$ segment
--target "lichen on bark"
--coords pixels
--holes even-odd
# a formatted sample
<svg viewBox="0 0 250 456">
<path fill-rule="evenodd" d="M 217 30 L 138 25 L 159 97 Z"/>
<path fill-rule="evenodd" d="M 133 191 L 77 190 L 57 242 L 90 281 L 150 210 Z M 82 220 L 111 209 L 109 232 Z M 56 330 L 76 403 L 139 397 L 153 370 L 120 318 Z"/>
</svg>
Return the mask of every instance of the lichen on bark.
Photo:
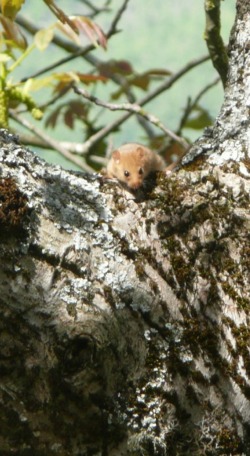
<svg viewBox="0 0 250 456">
<path fill-rule="evenodd" d="M 61 454 L 119 454 L 123 455 L 186 454 L 187 450 L 198 455 L 202 451 L 238 454 L 248 445 L 247 426 L 249 419 L 249 379 L 248 346 L 249 294 L 247 241 L 249 237 L 249 182 L 248 171 L 244 163 L 227 165 L 223 168 L 205 165 L 201 160 L 168 177 L 159 176 L 158 185 L 147 199 L 136 201 L 130 193 L 116 185 L 102 182 L 99 177 L 67 172 L 57 167 L 50 167 L 16 143 L 13 137 L 2 133 L 2 178 L 14 179 L 29 208 L 29 217 L 25 221 L 26 237 L 12 236 L 10 243 L 1 243 L 0 287 L 1 291 L 1 341 L 2 403 L 1 420 L 4 424 L 0 442 L 3 453 L 12 450 L 21 454 Z"/>
</svg>

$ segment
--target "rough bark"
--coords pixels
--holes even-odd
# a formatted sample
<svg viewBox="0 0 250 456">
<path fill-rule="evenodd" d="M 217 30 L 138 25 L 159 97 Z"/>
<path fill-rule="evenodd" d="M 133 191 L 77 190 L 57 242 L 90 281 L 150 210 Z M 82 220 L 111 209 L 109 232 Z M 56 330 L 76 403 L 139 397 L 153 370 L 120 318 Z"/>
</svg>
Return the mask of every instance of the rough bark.
<svg viewBox="0 0 250 456">
<path fill-rule="evenodd" d="M 237 18 L 231 41 L 231 65 L 224 105 L 214 128 L 201 139 L 189 154 L 197 157 L 177 173 L 159 178 L 157 187 L 147 195 L 141 190 L 138 200 L 115 183 L 102 183 L 99 177 L 70 172 L 48 165 L 19 145 L 14 136 L 1 131 L 0 236 L 0 443 L 1 455 L 120 456 L 183 455 L 250 455 L 250 414 L 249 309 L 250 227 L 249 204 L 250 181 L 247 136 L 249 132 L 248 78 L 250 6 L 239 0 Z M 230 135 L 233 124 L 234 136 Z"/>
</svg>

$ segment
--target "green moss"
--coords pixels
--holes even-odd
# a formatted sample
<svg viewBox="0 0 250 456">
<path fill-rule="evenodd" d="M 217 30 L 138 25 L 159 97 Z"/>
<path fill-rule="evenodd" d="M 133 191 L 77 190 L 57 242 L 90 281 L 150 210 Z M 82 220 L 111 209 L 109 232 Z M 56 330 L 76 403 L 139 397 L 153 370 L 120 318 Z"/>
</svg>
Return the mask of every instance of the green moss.
<svg viewBox="0 0 250 456">
<path fill-rule="evenodd" d="M 250 360 L 249 356 L 250 336 L 250 328 L 246 326 L 242 325 L 239 327 L 234 326 L 232 329 L 232 332 L 236 340 L 237 348 L 237 353 L 241 355 L 243 359 L 244 362 L 244 366 L 249 377 L 250 373 Z"/>
<path fill-rule="evenodd" d="M 239 309 L 241 309 L 245 311 L 247 313 L 249 313 L 250 311 L 250 299 L 249 299 L 245 297 L 236 296 L 236 301 L 238 305 Z"/>
<path fill-rule="evenodd" d="M 146 280 L 147 275 L 144 268 L 145 263 L 142 256 L 141 258 L 140 254 L 135 260 L 134 263 L 135 270 L 138 278 L 142 281 Z"/>
<path fill-rule="evenodd" d="M 241 251 L 241 264 L 242 268 L 246 268 L 246 270 L 250 271 L 250 247 L 248 245 L 244 245 L 244 246 Z M 249 240 L 250 242 L 250 239 Z"/>
<path fill-rule="evenodd" d="M 201 402 L 195 390 L 192 385 L 188 384 L 186 388 L 186 396 L 189 401 L 192 405 L 192 406 L 196 404 L 199 405 L 201 404 Z"/>
<path fill-rule="evenodd" d="M 232 286 L 227 282 L 222 282 L 221 285 L 223 290 L 232 300 L 236 301 L 238 296 L 236 292 Z"/>
<path fill-rule="evenodd" d="M 191 162 L 183 166 L 183 168 L 185 171 L 194 172 L 203 169 L 204 165 L 204 164 L 207 160 L 207 158 L 202 155 L 199 155 Z"/>
<path fill-rule="evenodd" d="M 204 385 L 208 385 L 209 383 L 208 379 L 204 377 L 200 371 L 192 371 L 191 376 L 192 374 L 192 378 L 195 383 Z"/>
<path fill-rule="evenodd" d="M 232 431 L 232 430 L 226 427 L 225 427 L 221 429 L 220 430 L 217 436 L 219 444 L 219 446 L 221 449 L 219 453 L 217 454 L 230 455 L 237 455 L 243 451 L 241 439 L 239 437 L 236 433 L 236 431 Z"/>
<path fill-rule="evenodd" d="M 176 177 L 173 173 L 170 177 L 163 176 L 158 179 L 158 182 L 160 189 L 156 196 L 158 207 L 162 208 L 163 211 L 167 213 L 171 212 L 171 207 L 180 207 L 181 203 L 185 197 L 185 193 L 188 189 L 188 184 L 181 182 Z"/>
<path fill-rule="evenodd" d="M 14 179 L 10 178 L 0 179 L 0 233 L 2 238 L 6 236 L 14 235 L 19 238 L 26 235 L 25 222 L 27 222 L 27 216 L 29 213 L 28 205 L 27 204 L 28 200 L 26 196 L 19 190 L 17 185 Z"/>
<path fill-rule="evenodd" d="M 164 244 L 170 252 L 174 253 L 180 250 L 181 246 L 180 240 L 174 235 L 172 235 L 167 237 Z"/>
<path fill-rule="evenodd" d="M 110 304 L 112 308 L 115 308 L 116 306 L 116 301 L 113 295 L 113 293 L 112 288 L 106 285 L 104 285 L 103 288 L 104 296 L 106 301 Z"/>
<path fill-rule="evenodd" d="M 74 318 L 78 317 L 77 316 L 76 307 L 74 304 L 67 304 L 67 311 L 70 316 Z"/>
<path fill-rule="evenodd" d="M 211 306 L 219 305 L 217 304 L 221 302 L 221 301 L 217 284 L 217 282 L 212 276 L 210 279 L 210 286 L 207 299 L 207 304 Z"/>
<path fill-rule="evenodd" d="M 190 318 L 185 320 L 185 325 L 183 331 L 183 343 L 189 347 L 191 351 L 195 356 L 199 354 L 199 352 L 203 350 L 208 352 L 213 358 L 216 358 L 218 353 L 218 334 L 215 327 L 210 327 L 208 323 L 198 318 Z"/>
<path fill-rule="evenodd" d="M 188 283 L 189 287 L 190 287 L 192 283 L 192 280 L 195 274 L 195 272 L 191 264 L 185 263 L 183 256 L 176 254 L 171 254 L 170 257 L 170 261 L 174 271 L 174 273 L 179 284 L 181 285 L 185 284 L 186 286 Z"/>
</svg>

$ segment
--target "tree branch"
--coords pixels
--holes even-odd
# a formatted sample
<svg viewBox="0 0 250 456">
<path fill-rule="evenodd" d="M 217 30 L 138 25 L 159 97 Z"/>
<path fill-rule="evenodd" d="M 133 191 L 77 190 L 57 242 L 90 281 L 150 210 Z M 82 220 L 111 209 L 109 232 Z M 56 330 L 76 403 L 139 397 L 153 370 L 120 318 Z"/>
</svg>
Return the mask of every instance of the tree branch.
<svg viewBox="0 0 250 456">
<path fill-rule="evenodd" d="M 205 0 L 205 9 L 206 21 L 205 38 L 210 55 L 213 65 L 219 74 L 223 84 L 224 89 L 226 84 L 228 71 L 228 58 L 225 46 L 221 37 L 220 32 L 221 25 L 220 20 L 220 0 Z"/>
<path fill-rule="evenodd" d="M 89 1 L 87 0 L 83 0 L 83 3 L 93 12 L 87 16 L 92 18 L 99 14 L 103 12 L 107 12 L 111 10 L 107 7 L 106 6 L 102 7 L 99 8 L 94 5 Z"/>
<path fill-rule="evenodd" d="M 96 97 L 90 94 L 84 89 L 79 89 L 74 83 L 72 86 L 75 92 L 76 93 L 82 95 L 83 97 L 99 106 L 106 108 L 112 111 L 123 110 L 130 112 L 130 113 L 139 115 L 143 117 L 154 125 L 161 129 L 162 131 L 172 139 L 182 145 L 186 150 L 189 146 L 188 143 L 162 124 L 162 123 L 157 117 L 150 114 L 143 110 L 142 107 L 137 104 L 133 103 L 113 104 L 102 101 Z"/>
<path fill-rule="evenodd" d="M 85 162 L 83 158 L 79 159 L 79 158 L 75 156 L 65 148 L 57 141 L 51 138 L 24 118 L 11 110 L 10 115 L 14 120 L 20 124 L 40 138 L 49 146 L 61 154 L 65 158 L 73 163 L 79 167 L 83 170 L 93 173 L 93 169 Z"/>
<path fill-rule="evenodd" d="M 51 146 L 44 140 L 40 137 L 31 134 L 27 134 L 27 135 L 20 131 L 13 131 L 13 133 L 17 134 L 20 139 L 20 142 L 24 145 L 33 146 L 38 147 L 44 149 L 53 148 L 51 144 Z M 61 148 L 65 149 L 72 154 L 77 155 L 84 155 L 83 150 L 82 143 L 63 141 L 58 141 L 57 143 Z M 105 166 L 107 160 L 103 157 L 91 154 L 91 161 L 102 166 Z M 17 121 L 14 117 L 12 118 Z M 86 151 L 85 154 L 86 156 Z"/>
<path fill-rule="evenodd" d="M 211 58 L 208 56 L 206 56 L 191 62 L 186 65 L 180 70 L 173 75 L 166 81 L 159 85 L 157 88 L 137 102 L 140 107 L 151 101 L 163 92 L 168 89 L 185 74 L 197 66 L 205 62 Z M 101 129 L 93 135 L 86 141 L 84 143 L 83 153 L 85 153 L 96 143 L 102 139 L 132 116 L 134 114 L 130 112 L 124 114 L 117 119 L 113 122 Z"/>
</svg>

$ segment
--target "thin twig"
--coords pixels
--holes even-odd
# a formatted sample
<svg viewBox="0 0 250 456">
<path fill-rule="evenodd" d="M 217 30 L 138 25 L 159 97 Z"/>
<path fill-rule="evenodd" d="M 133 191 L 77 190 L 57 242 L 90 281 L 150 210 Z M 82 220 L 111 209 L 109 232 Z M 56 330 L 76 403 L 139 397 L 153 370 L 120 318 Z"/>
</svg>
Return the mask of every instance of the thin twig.
<svg viewBox="0 0 250 456">
<path fill-rule="evenodd" d="M 41 133 L 39 136 L 30 134 L 24 134 L 22 131 L 16 132 L 20 138 L 22 143 L 26 145 L 38 147 L 44 149 L 48 149 L 48 141 L 43 140 Z M 76 142 L 62 141 L 57 141 L 57 146 L 61 148 L 61 149 L 65 149 L 69 152 L 74 155 L 84 155 L 83 143 Z M 100 163 L 105 163 L 105 158 L 98 156 L 97 159 L 95 155 L 91 154 L 91 160 Z M 17 113 L 12 113 L 13 119 L 17 121 L 18 116 Z M 31 128 L 28 129 L 31 130 Z M 85 153 L 86 156 L 86 150 Z"/>
<path fill-rule="evenodd" d="M 192 111 L 204 94 L 216 85 L 220 80 L 220 78 L 218 77 L 211 83 L 210 83 L 201 90 L 197 95 L 193 101 L 192 102 L 190 98 L 188 101 L 187 106 L 181 119 L 180 122 L 179 128 L 177 130 L 177 134 L 180 135 L 183 128 L 187 119 Z"/>
<path fill-rule="evenodd" d="M 93 172 L 93 169 L 87 165 L 83 158 L 79 158 L 75 156 L 66 149 L 57 141 L 51 138 L 24 118 L 21 116 L 15 113 L 11 110 L 10 115 L 14 120 L 36 135 L 44 141 L 49 146 L 58 152 L 67 159 L 79 167 L 84 171 Z"/>
<path fill-rule="evenodd" d="M 106 108 L 112 111 L 122 110 L 127 111 L 131 113 L 139 115 L 143 117 L 151 123 L 159 128 L 167 135 L 172 139 L 179 143 L 186 149 L 189 147 L 188 143 L 162 124 L 162 123 L 157 117 L 150 114 L 143 110 L 142 107 L 135 103 L 131 104 L 132 103 L 113 104 L 102 101 L 96 97 L 90 94 L 84 89 L 79 89 L 74 83 L 72 87 L 76 93 L 82 95 L 83 97 L 99 106 Z"/>
<path fill-rule="evenodd" d="M 92 14 L 88 14 L 88 17 L 94 17 L 99 14 L 101 13 L 110 11 L 110 9 L 104 6 L 105 7 L 98 8 L 93 5 L 92 4 L 91 2 L 87 0 L 83 0 L 83 2 L 91 11 L 92 9 Z"/>
<path fill-rule="evenodd" d="M 123 13 L 126 9 L 129 2 L 129 0 L 124 0 L 124 1 L 120 8 L 117 12 L 112 22 L 109 30 L 107 34 L 108 37 L 113 35 L 113 34 L 117 32 L 117 27 L 118 23 L 121 18 Z"/>
<path fill-rule="evenodd" d="M 198 59 L 194 61 L 190 62 L 186 65 L 180 70 L 174 74 L 166 81 L 159 85 L 156 89 L 146 96 L 139 101 L 138 100 L 138 105 L 142 107 L 144 105 L 150 101 L 155 98 L 163 92 L 168 89 L 185 74 L 197 66 L 205 62 L 210 59 L 209 55 Z M 85 153 L 96 143 L 102 139 L 118 127 L 134 114 L 129 112 L 124 114 L 117 119 L 113 122 L 99 130 L 99 131 L 86 140 L 83 145 L 83 153 Z"/>
</svg>

